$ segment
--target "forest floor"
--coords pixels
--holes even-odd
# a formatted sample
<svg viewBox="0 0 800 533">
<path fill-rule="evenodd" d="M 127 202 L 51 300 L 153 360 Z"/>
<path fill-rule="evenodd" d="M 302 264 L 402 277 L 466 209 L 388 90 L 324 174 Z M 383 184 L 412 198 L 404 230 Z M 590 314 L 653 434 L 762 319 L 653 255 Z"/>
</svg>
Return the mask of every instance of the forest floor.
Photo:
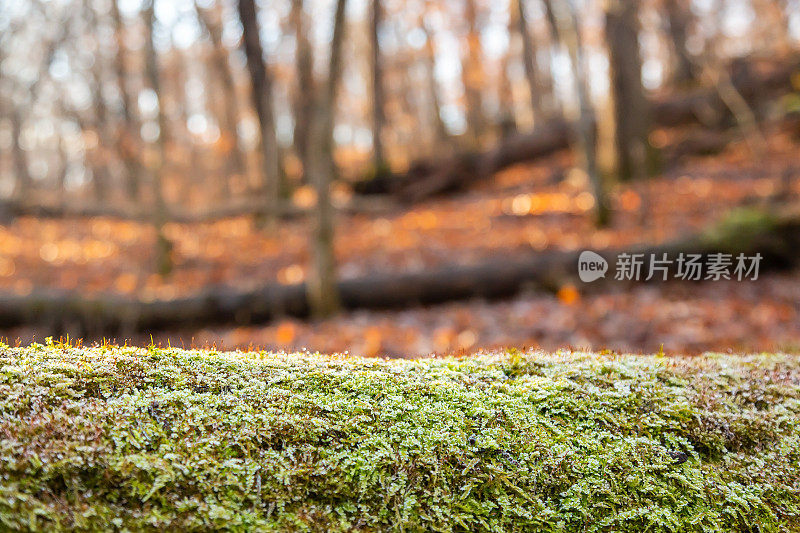
<svg viewBox="0 0 800 533">
<path fill-rule="evenodd" d="M 511 168 L 465 192 L 431 200 L 386 215 L 342 215 L 338 221 L 336 250 L 341 278 L 353 278 L 369 272 L 399 272 L 506 257 L 536 251 L 598 249 L 663 242 L 700 231 L 725 216 L 732 208 L 760 204 L 785 190 L 784 171 L 794 169 L 790 195 L 800 197 L 797 161 L 798 141 L 777 126 L 767 130 L 767 153 L 757 161 L 745 142 L 736 142 L 715 156 L 684 158 L 650 181 L 618 185 L 613 190 L 614 221 L 610 227 L 598 231 L 592 224 L 592 198 L 582 173 L 572 170 L 571 154 L 564 152 L 531 164 Z M 265 325 L 154 332 L 153 339 L 174 345 L 258 346 L 290 350 L 348 351 L 353 354 L 404 356 L 511 345 L 562 346 L 637 351 L 697 352 L 714 349 L 795 351 L 800 347 L 800 277 L 795 273 L 767 273 L 754 282 L 661 283 L 614 287 L 601 294 L 568 284 L 555 293 L 528 293 L 502 302 L 470 301 L 397 311 L 355 311 L 318 323 L 289 319 Z M 0 229 L 0 291 L 24 295 L 39 288 L 57 288 L 92 293 L 117 293 L 149 300 L 188 295 L 210 285 L 249 289 L 276 282 L 290 284 L 305 280 L 308 260 L 308 225 L 302 220 L 286 220 L 273 234 L 258 229 L 250 218 L 242 217 L 208 224 L 169 224 L 165 230 L 174 244 L 175 271 L 165 279 L 153 273 L 153 233 L 149 225 L 108 219 L 41 220 L 23 217 Z M 34 327 L 0 332 L 12 341 L 46 337 Z M 130 339 L 140 344 L 150 336 Z"/>
</svg>

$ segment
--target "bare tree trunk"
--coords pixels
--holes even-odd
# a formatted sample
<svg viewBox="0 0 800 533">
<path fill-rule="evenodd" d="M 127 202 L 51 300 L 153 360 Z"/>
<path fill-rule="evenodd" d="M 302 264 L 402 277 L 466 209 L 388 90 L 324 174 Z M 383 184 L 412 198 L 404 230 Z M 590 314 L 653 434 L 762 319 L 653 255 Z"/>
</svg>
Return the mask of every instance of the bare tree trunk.
<svg viewBox="0 0 800 533">
<path fill-rule="evenodd" d="M 34 185 L 28 163 L 28 157 L 22 145 L 22 138 L 25 120 L 18 104 L 8 95 L 0 90 L 0 110 L 5 111 L 8 115 L 11 127 L 11 152 L 13 169 L 15 176 L 14 188 L 12 194 L 18 200 L 27 200 L 33 191 Z M 69 36 L 69 25 L 65 24 L 62 28 L 60 34 L 45 45 L 44 60 L 34 81 L 28 85 L 29 105 L 35 104 L 41 83 L 47 76 L 46 72 L 58 47 Z M 0 63 L 7 57 L 5 50 L 0 49 Z"/>
<path fill-rule="evenodd" d="M 433 37 L 433 33 L 426 22 L 423 15 L 420 20 L 420 25 L 425 33 L 426 39 L 424 54 L 427 86 L 429 99 L 432 110 L 432 118 L 436 142 L 441 146 L 449 143 L 449 136 L 445 125 L 441 117 L 441 100 L 435 72 L 435 62 L 436 52 Z"/>
<path fill-rule="evenodd" d="M 91 90 L 95 121 L 92 128 L 98 137 L 96 146 L 92 148 L 92 154 L 89 158 L 92 162 L 92 181 L 95 199 L 100 202 L 105 201 L 108 193 L 109 179 L 109 167 L 108 163 L 110 150 L 108 145 L 108 141 L 111 135 L 109 129 L 108 112 L 103 92 L 103 71 L 105 66 L 102 60 L 102 52 L 98 49 L 95 54 L 91 70 Z M 88 23 L 96 28 L 97 20 L 95 12 L 89 0 L 84 0 L 84 9 L 87 15 Z"/>
<path fill-rule="evenodd" d="M 12 152 L 13 164 L 16 180 L 14 191 L 14 196 L 21 199 L 26 198 L 32 188 L 32 181 L 28 165 L 27 156 L 21 144 L 21 138 L 23 126 L 23 119 L 18 109 L 14 107 L 9 114 L 12 132 Z"/>
<path fill-rule="evenodd" d="M 93 89 L 93 97 L 95 105 L 95 124 L 90 128 L 96 132 L 98 138 L 96 146 L 91 149 L 92 185 L 95 199 L 100 202 L 106 201 L 108 195 L 109 179 L 109 172 L 108 163 L 109 149 L 106 145 L 108 137 L 105 104 L 101 101 L 103 97 L 98 86 Z M 94 82 L 95 86 L 99 81 Z"/>
<path fill-rule="evenodd" d="M 193 194 L 197 192 L 200 187 L 196 187 L 201 181 L 200 177 L 209 174 L 208 169 L 204 168 L 203 161 L 204 151 L 200 149 L 188 128 L 189 120 L 191 115 L 189 105 L 187 91 L 187 82 L 189 75 L 189 65 L 198 60 L 196 51 L 190 49 L 183 51 L 178 51 L 177 46 L 173 43 L 174 52 L 171 56 L 171 64 L 169 68 L 171 73 L 172 91 L 177 104 L 177 118 L 181 128 L 172 128 L 173 138 L 180 138 L 181 153 L 185 155 L 188 150 L 188 157 L 181 157 L 181 163 L 188 158 L 188 165 L 179 175 L 178 191 L 175 197 L 187 203 L 191 203 Z M 223 199 L 225 190 L 222 194 L 213 196 L 214 198 Z M 229 145 L 225 145 L 228 155 L 230 155 Z M 225 159 L 224 165 L 228 164 L 229 160 Z"/>
<path fill-rule="evenodd" d="M 82 132 L 92 132 L 98 137 L 97 142 L 94 146 L 84 151 L 84 169 L 91 170 L 92 176 L 91 184 L 95 199 L 99 204 L 103 201 L 106 193 L 107 175 L 107 168 L 103 159 L 102 135 L 101 126 L 95 115 L 95 122 L 89 123 L 81 114 L 78 110 L 67 108 L 63 101 L 58 104 L 63 115 L 71 117 L 75 121 Z"/>
<path fill-rule="evenodd" d="M 238 184 L 250 184 L 251 180 L 246 171 L 247 165 L 247 153 L 243 149 L 242 154 L 245 172 L 238 181 L 230 172 L 234 172 L 230 161 L 219 161 L 213 156 L 214 162 L 207 171 L 205 178 L 207 185 L 206 192 L 220 198 L 233 198 L 238 190 Z M 228 135 L 225 115 L 226 99 L 215 96 L 224 92 L 215 65 L 215 53 L 212 49 L 210 53 L 204 54 L 204 82 L 205 106 L 209 113 L 217 118 L 220 129 L 220 138 L 223 139 Z"/>
<path fill-rule="evenodd" d="M 28 164 L 28 159 L 22 144 L 22 140 L 25 118 L 18 104 L 4 91 L 0 90 L 0 111 L 7 112 L 11 128 L 11 155 L 15 178 L 14 189 L 12 194 L 18 200 L 27 200 L 33 191 L 34 185 Z M 70 38 L 71 25 L 68 20 L 60 25 L 57 35 L 44 41 L 43 59 L 39 65 L 39 69 L 33 81 L 27 85 L 28 98 L 26 104 L 30 106 L 36 105 L 40 87 L 43 81 L 50 78 L 47 71 L 52 64 L 54 56 L 60 45 Z M 0 63 L 3 63 L 7 56 L 6 50 L 0 48 Z"/>
<path fill-rule="evenodd" d="M 140 127 L 136 116 L 135 105 L 128 86 L 127 77 L 127 58 L 124 40 L 124 24 L 118 7 L 117 0 L 110 0 L 111 12 L 114 24 L 116 41 L 116 57 L 115 64 L 117 83 L 122 102 L 123 123 L 118 129 L 116 137 L 117 149 L 125 166 L 126 176 L 126 189 L 131 200 L 139 199 L 141 178 L 143 169 L 138 154 L 141 146 Z"/>
<path fill-rule="evenodd" d="M 336 7 L 327 83 L 321 98 L 317 99 L 317 110 L 313 123 L 315 146 L 314 154 L 310 159 L 311 164 L 310 172 L 317 196 L 317 208 L 314 222 L 311 271 L 308 281 L 308 300 L 313 315 L 319 317 L 329 316 L 339 309 L 340 301 L 336 283 L 336 271 L 334 251 L 334 210 L 331 203 L 330 186 L 336 171 L 333 156 L 333 133 L 336 99 L 342 73 L 342 51 L 346 21 L 345 16 L 346 0 L 337 0 Z"/>
<path fill-rule="evenodd" d="M 245 176 L 247 172 L 244 154 L 239 142 L 238 131 L 239 115 L 238 100 L 234 78 L 228 63 L 228 52 L 222 41 L 222 6 L 220 2 L 215 2 L 212 8 L 204 9 L 195 2 L 196 11 L 201 22 L 208 33 L 213 46 L 212 64 L 222 90 L 220 95 L 224 109 L 222 119 L 224 136 L 229 142 L 225 143 L 225 151 L 223 155 L 229 163 L 229 170 L 236 175 Z M 231 179 L 224 180 L 230 193 Z"/>
<path fill-rule="evenodd" d="M 652 156 L 653 149 L 649 141 L 651 120 L 649 104 L 645 95 L 641 77 L 641 60 L 639 50 L 638 0 L 612 0 L 606 6 L 606 39 L 609 50 L 611 81 L 615 119 L 615 133 L 616 163 L 617 171 L 621 179 L 626 180 L 636 176 L 648 174 L 647 162 Z M 641 157 L 641 148 L 644 148 L 645 158 Z M 644 164 L 646 168 L 636 168 Z"/>
<path fill-rule="evenodd" d="M 591 185 L 595 201 L 595 219 L 598 226 L 606 226 L 610 221 L 610 210 L 603 181 L 597 166 L 595 122 L 587 87 L 585 68 L 581 48 L 581 38 L 577 18 L 569 0 L 544 0 L 548 18 L 553 32 L 567 49 L 578 101 L 577 117 L 569 117 L 575 122 L 578 144 L 578 151 L 582 160 L 582 165 Z"/>
<path fill-rule="evenodd" d="M 167 238 L 164 231 L 167 213 L 162 183 L 162 178 L 166 167 L 168 124 L 161 93 L 160 76 L 157 57 L 153 39 L 153 32 L 155 23 L 154 0 L 146 0 L 142 14 L 145 25 L 145 72 L 147 80 L 157 99 L 158 107 L 158 119 L 159 133 L 157 142 L 158 146 L 151 170 L 151 175 L 154 205 L 152 222 L 156 232 L 156 269 L 159 274 L 166 275 L 170 273 L 173 268 L 171 254 L 172 244 Z"/>
<path fill-rule="evenodd" d="M 470 143 L 477 144 L 485 129 L 485 119 L 482 105 L 482 90 L 484 82 L 483 64 L 476 0 L 465 0 L 465 16 L 468 27 L 467 38 L 467 52 L 462 65 L 462 81 L 464 86 L 467 124 L 467 136 Z"/>
<path fill-rule="evenodd" d="M 303 0 L 292 0 L 291 20 L 294 28 L 296 41 L 295 64 L 297 79 L 297 85 L 293 100 L 294 122 L 293 142 L 295 154 L 304 165 L 307 160 L 307 152 L 309 144 L 310 129 L 314 105 L 315 91 L 313 71 L 313 58 L 311 44 L 309 40 Z M 307 168 L 303 168 L 303 181 L 307 181 Z"/>
<path fill-rule="evenodd" d="M 547 24 L 547 33 L 546 40 L 537 44 L 547 51 L 549 56 L 545 62 L 538 64 L 541 85 L 544 89 L 543 103 L 547 119 L 550 120 L 554 118 L 563 116 L 563 103 L 561 97 L 556 93 L 555 84 L 552 68 L 552 51 L 558 47 L 558 36 L 555 30 L 554 22 L 548 2 L 544 0 L 545 12 L 545 17 Z"/>
<path fill-rule="evenodd" d="M 239 0 L 238 5 L 239 14 L 243 29 L 243 43 L 252 86 L 253 102 L 259 122 L 261 142 L 261 150 L 263 169 L 263 192 L 266 202 L 275 208 L 278 204 L 280 199 L 281 182 L 283 175 L 274 117 L 272 94 L 272 82 L 264 61 L 256 9 L 254 0 Z M 267 217 L 265 221 L 268 226 L 275 226 L 276 218 L 274 214 Z"/>
<path fill-rule="evenodd" d="M 502 57 L 500 68 L 500 77 L 498 89 L 498 97 L 499 105 L 501 137 L 504 139 L 512 135 L 517 132 L 517 124 L 514 106 L 513 90 L 508 71 L 509 69 L 510 49 Z"/>
<path fill-rule="evenodd" d="M 385 93 L 383 83 L 383 68 L 379 40 L 379 32 L 382 16 L 382 9 L 381 0 L 371 0 L 370 7 L 370 28 L 371 50 L 370 60 L 372 77 L 372 128 L 373 156 L 373 170 L 377 176 L 388 171 L 382 138 L 382 134 L 385 124 Z"/>
<path fill-rule="evenodd" d="M 687 47 L 687 41 L 688 31 L 692 16 L 689 2 L 685 0 L 664 0 L 669 29 L 669 35 L 672 43 L 675 60 L 673 82 L 677 84 L 686 84 L 696 80 L 692 59 Z"/>
<path fill-rule="evenodd" d="M 525 0 L 517 0 L 517 6 L 516 19 L 518 30 L 522 40 L 523 48 L 523 59 L 526 76 L 530 94 L 531 102 L 535 123 L 547 118 L 544 110 L 542 94 L 544 90 L 539 78 L 539 68 L 536 53 L 536 46 L 530 31 L 529 32 L 527 17 L 525 9 Z"/>
<path fill-rule="evenodd" d="M 59 164 L 57 168 L 56 168 L 54 184 L 55 188 L 60 191 L 65 191 L 66 179 L 69 167 L 69 157 L 66 148 L 67 143 L 64 137 L 60 135 L 58 144 Z"/>
</svg>

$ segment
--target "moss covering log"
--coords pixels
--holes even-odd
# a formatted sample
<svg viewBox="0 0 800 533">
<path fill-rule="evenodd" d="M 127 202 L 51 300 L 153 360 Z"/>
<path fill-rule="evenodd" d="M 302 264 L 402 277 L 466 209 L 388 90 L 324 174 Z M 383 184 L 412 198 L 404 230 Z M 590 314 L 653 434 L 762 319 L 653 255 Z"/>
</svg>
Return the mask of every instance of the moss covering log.
<svg viewBox="0 0 800 533">
<path fill-rule="evenodd" d="M 0 347 L 0 530 L 342 531 L 797 531 L 800 526 L 800 358 L 786 355 L 708 355 L 694 358 L 578 353 L 504 353 L 474 357 L 391 361 L 302 354 L 236 353 L 103 347 L 82 349 L 49 343 L 25 348 Z"/>
</svg>

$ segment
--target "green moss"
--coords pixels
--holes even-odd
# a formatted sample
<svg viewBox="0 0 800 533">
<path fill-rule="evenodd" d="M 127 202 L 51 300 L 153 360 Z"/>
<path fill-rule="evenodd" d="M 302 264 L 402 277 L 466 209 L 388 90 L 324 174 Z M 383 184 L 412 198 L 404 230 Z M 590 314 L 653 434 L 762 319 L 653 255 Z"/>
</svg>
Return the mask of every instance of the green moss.
<svg viewBox="0 0 800 533">
<path fill-rule="evenodd" d="M 779 225 L 779 219 L 773 214 L 762 209 L 754 208 L 737 208 L 728 213 L 720 222 L 704 233 L 703 237 L 706 242 L 719 249 L 734 252 L 747 251 L 774 232 Z"/>
<path fill-rule="evenodd" d="M 366 181 L 378 179 L 386 179 L 391 177 L 392 173 L 391 168 L 387 161 L 378 161 L 371 164 L 364 174 L 363 179 Z"/>
<path fill-rule="evenodd" d="M 0 529 L 338 530 L 397 531 L 800 531 L 800 359 L 784 355 L 709 355 L 692 359 L 604 354 L 516 352 L 470 358 L 388 361 L 301 354 L 215 353 L 175 350 L 110 348 L 80 349 L 54 345 L 0 349 Z"/>
</svg>

